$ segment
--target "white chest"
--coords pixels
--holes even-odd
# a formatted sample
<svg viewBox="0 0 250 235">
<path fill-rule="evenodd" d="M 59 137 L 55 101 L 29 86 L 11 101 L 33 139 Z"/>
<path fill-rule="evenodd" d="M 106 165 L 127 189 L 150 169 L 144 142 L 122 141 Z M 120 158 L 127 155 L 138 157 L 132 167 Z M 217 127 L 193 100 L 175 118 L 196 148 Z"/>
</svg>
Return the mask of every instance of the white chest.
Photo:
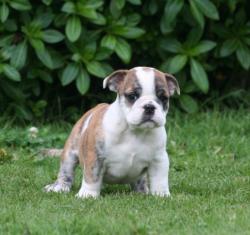
<svg viewBox="0 0 250 235">
<path fill-rule="evenodd" d="M 149 165 L 154 159 L 154 154 L 157 149 L 157 140 L 152 139 L 148 136 L 140 136 L 142 137 L 135 136 L 128 134 L 126 134 L 121 137 L 117 139 L 109 139 L 106 144 L 105 151 L 105 166 L 104 181 L 111 183 L 127 183 L 132 182 L 139 178 L 142 175 Z"/>
</svg>

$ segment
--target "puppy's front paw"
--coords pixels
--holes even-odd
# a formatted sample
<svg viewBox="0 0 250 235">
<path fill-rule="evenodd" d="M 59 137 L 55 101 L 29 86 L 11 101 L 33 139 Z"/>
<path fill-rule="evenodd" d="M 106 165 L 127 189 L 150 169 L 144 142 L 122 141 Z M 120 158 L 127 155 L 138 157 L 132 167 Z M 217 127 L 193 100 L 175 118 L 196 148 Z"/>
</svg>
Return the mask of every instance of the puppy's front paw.
<svg viewBox="0 0 250 235">
<path fill-rule="evenodd" d="M 44 187 L 44 191 L 47 192 L 60 192 L 58 193 L 65 192 L 69 192 L 70 190 L 70 186 L 66 184 L 62 184 L 58 182 L 55 182 L 55 183 L 47 185 Z"/>
<path fill-rule="evenodd" d="M 170 197 L 171 196 L 169 191 L 155 191 L 151 193 L 152 195 L 162 197 Z"/>
<path fill-rule="evenodd" d="M 99 195 L 99 193 L 95 191 L 89 190 L 85 188 L 81 188 L 77 194 L 76 193 L 76 197 L 80 199 L 89 198 L 94 198 L 96 199 Z"/>
</svg>

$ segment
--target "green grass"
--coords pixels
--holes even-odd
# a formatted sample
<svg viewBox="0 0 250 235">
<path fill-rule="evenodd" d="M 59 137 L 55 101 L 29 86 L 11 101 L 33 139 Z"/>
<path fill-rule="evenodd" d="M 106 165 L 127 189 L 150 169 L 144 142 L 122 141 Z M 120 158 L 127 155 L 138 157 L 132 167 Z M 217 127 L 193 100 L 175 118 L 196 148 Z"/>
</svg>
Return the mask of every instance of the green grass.
<svg viewBox="0 0 250 235">
<path fill-rule="evenodd" d="M 14 128 L 7 124 L 1 123 L 0 140 L 0 147 L 4 149 L 10 157 L 0 161 L 0 234 L 116 234 L 246 234 L 250 234 L 250 113 L 246 110 L 221 112 L 211 111 L 193 115 L 176 114 L 171 116 L 168 121 L 168 151 L 171 159 L 170 182 L 171 198 L 165 199 L 131 193 L 127 186 L 107 186 L 99 199 L 78 200 L 74 196 L 80 187 L 81 177 L 80 169 L 77 170 L 76 180 L 72 192 L 65 194 L 46 193 L 42 192 L 42 187 L 56 179 L 59 163 L 58 159 L 37 157 L 37 150 L 42 146 L 61 146 L 67 136 L 70 126 L 64 123 L 39 127 L 40 131 L 38 139 L 32 140 L 27 137 L 27 128 Z"/>
</svg>

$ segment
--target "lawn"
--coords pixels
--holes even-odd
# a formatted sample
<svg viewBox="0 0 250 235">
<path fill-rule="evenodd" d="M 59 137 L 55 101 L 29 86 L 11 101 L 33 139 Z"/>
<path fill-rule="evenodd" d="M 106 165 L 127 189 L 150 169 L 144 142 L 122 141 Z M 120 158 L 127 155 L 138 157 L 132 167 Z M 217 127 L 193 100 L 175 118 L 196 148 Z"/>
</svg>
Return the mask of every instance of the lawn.
<svg viewBox="0 0 250 235">
<path fill-rule="evenodd" d="M 172 113 L 168 120 L 168 151 L 171 159 L 170 182 L 171 198 L 161 198 L 131 193 L 130 189 L 126 186 L 106 186 L 100 198 L 96 200 L 92 199 L 82 200 L 76 199 L 75 195 L 80 187 L 81 177 L 80 169 L 77 169 L 76 181 L 72 191 L 68 194 L 43 193 L 42 189 L 44 185 L 52 182 L 56 177 L 59 164 L 58 158 L 45 158 L 38 155 L 38 149 L 42 147 L 61 147 L 70 129 L 70 124 L 65 123 L 37 125 L 40 131 L 37 139 L 29 139 L 27 132 L 28 127 L 14 127 L 8 122 L 0 121 L 0 146 L 1 150 L 0 169 L 0 234 L 116 234 L 220 234 L 250 234 L 250 112 L 246 110 L 238 111 L 210 111 L 191 115 L 176 113 Z"/>
</svg>

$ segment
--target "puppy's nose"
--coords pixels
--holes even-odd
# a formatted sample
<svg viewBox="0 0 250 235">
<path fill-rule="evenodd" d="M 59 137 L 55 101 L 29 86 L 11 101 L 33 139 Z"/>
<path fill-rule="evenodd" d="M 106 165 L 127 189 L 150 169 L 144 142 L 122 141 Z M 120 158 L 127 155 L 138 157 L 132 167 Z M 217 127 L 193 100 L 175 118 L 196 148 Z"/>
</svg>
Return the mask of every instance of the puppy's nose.
<svg viewBox="0 0 250 235">
<path fill-rule="evenodd" d="M 147 104 L 143 106 L 145 114 L 151 115 L 155 113 L 154 112 L 156 108 L 153 104 Z"/>
</svg>

